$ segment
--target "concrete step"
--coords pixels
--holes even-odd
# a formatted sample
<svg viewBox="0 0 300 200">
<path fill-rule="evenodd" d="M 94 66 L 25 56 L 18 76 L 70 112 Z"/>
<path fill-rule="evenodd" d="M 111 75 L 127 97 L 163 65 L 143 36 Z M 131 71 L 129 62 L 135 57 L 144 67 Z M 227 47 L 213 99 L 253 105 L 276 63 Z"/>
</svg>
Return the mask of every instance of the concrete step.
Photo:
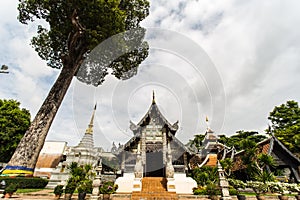
<svg viewBox="0 0 300 200">
<path fill-rule="evenodd" d="M 163 199 L 170 200 L 177 200 L 178 198 L 177 194 L 168 192 L 166 188 L 167 182 L 167 181 L 165 178 L 161 177 L 146 177 L 142 179 L 142 191 L 140 192 L 133 192 L 131 198 L 133 200 L 165 200 Z"/>
</svg>

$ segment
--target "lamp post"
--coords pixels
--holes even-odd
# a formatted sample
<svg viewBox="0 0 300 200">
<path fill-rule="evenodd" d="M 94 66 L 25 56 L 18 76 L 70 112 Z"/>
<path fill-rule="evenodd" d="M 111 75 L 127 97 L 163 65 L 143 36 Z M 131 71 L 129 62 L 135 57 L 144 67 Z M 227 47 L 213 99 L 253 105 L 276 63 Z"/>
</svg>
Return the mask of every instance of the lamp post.
<svg viewBox="0 0 300 200">
<path fill-rule="evenodd" d="M 0 73 L 4 73 L 8 74 L 9 72 L 5 70 L 8 70 L 8 66 L 6 65 L 2 65 L 1 68 Z"/>
</svg>

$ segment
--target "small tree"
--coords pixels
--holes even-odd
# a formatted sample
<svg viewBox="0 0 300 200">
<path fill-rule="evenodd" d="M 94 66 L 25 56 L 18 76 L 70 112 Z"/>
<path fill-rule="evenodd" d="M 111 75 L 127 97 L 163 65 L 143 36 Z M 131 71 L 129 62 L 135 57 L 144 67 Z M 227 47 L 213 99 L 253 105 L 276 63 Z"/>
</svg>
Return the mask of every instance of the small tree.
<svg viewBox="0 0 300 200">
<path fill-rule="evenodd" d="M 268 119 L 271 121 L 274 134 L 290 151 L 294 153 L 299 157 L 300 157 L 300 144 L 300 108 L 298 104 L 298 102 L 291 100 L 285 103 L 278 106 L 273 107 L 275 108 L 270 112 Z"/>
<path fill-rule="evenodd" d="M 197 168 L 193 169 L 192 174 L 191 172 L 191 177 L 196 181 L 198 185 L 203 186 L 207 185 L 208 184 L 213 183 L 213 184 L 217 182 L 218 180 L 218 176 L 217 167 L 202 166 L 201 168 Z"/>
<path fill-rule="evenodd" d="M 92 179 L 93 179 L 95 175 L 92 171 L 92 166 L 89 164 L 87 164 L 83 166 L 79 166 L 78 163 L 74 162 L 72 162 L 68 167 L 68 168 L 70 171 L 70 175 L 71 175 L 67 182 L 71 184 L 71 186 L 75 185 L 75 189 L 77 188 L 78 190 L 87 192 L 91 192 L 92 188 Z"/>
<path fill-rule="evenodd" d="M 29 111 L 23 108 L 21 110 L 19 101 L 13 100 L 5 100 L 0 99 L 0 162 L 7 163 L 10 159 L 18 144 L 26 131 L 30 125 L 30 115 Z"/>
</svg>

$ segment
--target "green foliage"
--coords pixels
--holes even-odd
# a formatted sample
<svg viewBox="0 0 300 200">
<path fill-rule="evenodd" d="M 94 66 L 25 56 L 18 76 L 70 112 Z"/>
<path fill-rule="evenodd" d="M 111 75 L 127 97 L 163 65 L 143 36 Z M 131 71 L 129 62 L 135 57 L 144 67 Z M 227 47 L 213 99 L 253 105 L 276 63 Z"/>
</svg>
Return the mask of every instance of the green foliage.
<svg viewBox="0 0 300 200">
<path fill-rule="evenodd" d="M 267 167 L 267 166 L 270 167 L 274 168 L 276 165 L 274 160 L 272 156 L 267 154 L 262 153 L 258 155 L 257 159 L 258 161 L 258 165 L 261 166 L 259 167 L 263 169 Z"/>
<path fill-rule="evenodd" d="M 208 185 L 207 183 L 206 190 L 206 194 L 211 196 L 214 195 L 218 195 L 220 194 L 220 190 L 218 186 L 219 185 L 217 185 L 214 183 L 209 183 Z"/>
<path fill-rule="evenodd" d="M 248 181 L 247 184 L 248 187 L 252 188 L 254 192 L 258 195 L 259 194 L 266 193 L 268 190 L 268 185 L 262 182 L 256 181 Z"/>
<path fill-rule="evenodd" d="M 190 147 L 195 146 L 199 151 L 201 146 L 202 146 L 202 142 L 205 136 L 204 134 L 196 134 L 198 135 L 194 135 L 194 139 L 189 141 L 189 146 L 192 146 Z"/>
<path fill-rule="evenodd" d="M 84 57 L 88 54 L 99 44 L 112 36 L 125 31 L 140 27 L 139 23 L 149 15 L 149 2 L 146 0 L 99 0 L 95 1 L 79 0 L 74 1 L 56 0 L 22 0 L 18 6 L 19 14 L 18 18 L 20 22 L 26 24 L 37 19 L 44 19 L 48 24 L 47 29 L 41 25 L 38 26 L 37 35 L 32 40 L 32 44 L 40 57 L 48 62 L 49 66 L 55 68 L 61 68 L 66 65 L 72 65 L 81 63 Z M 123 73 L 136 68 L 148 55 L 148 44 L 145 42 L 141 42 L 138 48 L 123 55 L 107 66 L 107 63 L 97 67 L 98 71 L 97 80 L 94 80 L 95 77 L 89 77 L 90 71 L 92 75 L 96 72 L 90 69 L 86 72 L 84 77 L 78 77 L 80 81 L 91 83 L 95 85 L 101 84 L 107 74 L 107 67 L 112 68 L 112 73 L 118 78 L 122 78 Z M 118 48 L 126 48 L 125 44 L 120 42 Z"/>
<path fill-rule="evenodd" d="M 275 177 L 273 173 L 271 172 L 266 171 L 268 170 L 261 170 L 263 171 L 258 171 L 257 176 L 254 178 L 258 181 L 260 181 L 264 183 L 272 181 L 275 181 Z"/>
<path fill-rule="evenodd" d="M 252 141 L 254 145 L 266 138 L 266 136 L 258 134 L 258 132 L 252 131 L 245 131 L 241 130 L 236 132 L 237 134 L 228 137 L 224 135 L 220 135 L 218 141 L 223 144 L 224 144 L 229 147 L 235 147 L 237 151 L 243 150 L 244 149 L 243 145 L 243 141 L 245 140 Z"/>
<path fill-rule="evenodd" d="M 67 186 L 66 187 L 66 191 L 71 192 L 68 194 L 72 194 L 77 187 L 78 192 L 84 192 L 91 193 L 92 191 L 92 178 L 93 178 L 95 174 L 93 173 L 92 172 L 92 166 L 89 164 L 87 164 L 83 166 L 79 166 L 78 163 L 74 162 L 72 162 L 68 167 L 68 168 L 70 171 L 71 176 L 68 180 Z"/>
<path fill-rule="evenodd" d="M 18 187 L 18 184 L 16 183 L 10 183 L 10 185 L 9 183 L 5 189 L 4 193 L 8 193 L 11 194 L 17 191 Z"/>
<path fill-rule="evenodd" d="M 57 185 L 54 189 L 54 194 L 57 195 L 61 195 L 63 192 L 63 185 Z"/>
<path fill-rule="evenodd" d="M 291 100 L 292 101 L 287 101 L 286 104 L 282 104 L 279 106 L 275 106 L 275 108 L 270 113 L 268 119 L 271 121 L 274 134 L 290 151 L 294 153 L 299 157 L 300 157 L 300 153 L 299 155 L 300 149 L 300 109 L 298 105 L 298 102 Z"/>
<path fill-rule="evenodd" d="M 92 184 L 92 180 L 82 180 L 84 181 L 80 181 L 77 187 L 77 189 L 78 193 L 82 193 L 84 192 L 88 193 L 92 193 L 92 188 L 93 190 Z"/>
<path fill-rule="evenodd" d="M 38 188 L 46 188 L 44 187 L 48 184 L 48 180 L 47 179 L 32 177 L 17 177 L 13 178 L 7 177 L 0 177 L 0 183 L 3 179 L 5 181 L 7 185 L 13 183 L 14 183 L 18 184 L 19 188 L 25 189 L 28 188 L 33 188 L 31 189 Z"/>
<path fill-rule="evenodd" d="M 205 187 L 196 187 L 198 188 L 193 188 L 193 194 L 196 195 L 206 195 L 207 194 L 206 189 Z"/>
<path fill-rule="evenodd" d="M 226 176 L 230 176 L 231 174 L 231 168 L 233 167 L 233 163 L 232 159 L 228 158 L 224 158 L 226 159 L 220 160 L 220 163 L 222 167 L 223 168 L 226 175 Z"/>
<path fill-rule="evenodd" d="M 103 182 L 105 183 L 101 184 L 99 190 L 101 195 L 102 194 L 111 194 L 115 193 L 115 192 L 117 189 L 119 187 L 112 182 L 108 181 L 109 182 Z"/>
<path fill-rule="evenodd" d="M 65 194 L 73 194 L 77 186 L 77 183 L 73 180 L 75 179 L 70 178 L 70 180 L 69 178 L 66 186 L 65 189 Z"/>
<path fill-rule="evenodd" d="M 233 188 L 229 188 L 229 194 L 232 195 L 237 195 L 238 193 L 238 191 L 237 190 Z"/>
<path fill-rule="evenodd" d="M 30 124 L 30 114 L 28 110 L 19 107 L 20 103 L 14 100 L 5 100 L 0 99 L 0 162 L 4 162 L 7 163 L 10 159 L 16 148 L 18 144 L 28 128 Z"/>
<path fill-rule="evenodd" d="M 203 166 L 201 168 L 197 168 L 193 169 L 192 174 L 191 172 L 191 177 L 196 181 L 198 185 L 203 186 L 208 185 L 206 184 L 214 183 L 218 181 L 218 176 L 217 167 L 213 167 Z"/>
<path fill-rule="evenodd" d="M 225 135 L 219 135 L 218 142 L 223 144 L 229 147 L 236 147 L 234 148 L 238 151 L 243 150 L 243 148 L 242 144 L 244 140 L 252 141 L 255 145 L 256 144 L 260 142 L 265 139 L 266 139 L 266 136 L 262 135 L 261 136 L 258 132 L 252 131 L 245 131 L 241 130 L 236 132 L 237 134 L 229 136 L 229 137 Z M 204 140 L 205 135 L 203 134 L 197 134 L 199 135 L 195 135 L 193 139 L 189 141 L 188 145 L 192 147 L 194 146 L 199 150 L 201 149 L 203 138 Z"/>
<path fill-rule="evenodd" d="M 239 188 L 243 189 L 247 186 L 245 182 L 242 181 L 237 179 L 233 179 L 229 178 L 228 181 L 230 185 L 231 186 L 235 188 L 236 190 L 237 192 Z"/>
</svg>

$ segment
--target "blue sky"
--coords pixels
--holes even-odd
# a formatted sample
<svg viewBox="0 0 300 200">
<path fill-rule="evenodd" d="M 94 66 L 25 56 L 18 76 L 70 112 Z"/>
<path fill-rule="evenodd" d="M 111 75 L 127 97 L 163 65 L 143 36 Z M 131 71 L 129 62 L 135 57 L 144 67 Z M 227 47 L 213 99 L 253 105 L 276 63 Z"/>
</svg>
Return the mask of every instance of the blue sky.
<svg viewBox="0 0 300 200">
<path fill-rule="evenodd" d="M 273 107 L 292 99 L 300 102 L 300 37 L 300 12 L 300 2 L 293 0 L 240 1 L 194 0 L 185 1 L 181 0 L 151 1 L 151 11 L 149 16 L 143 23 L 149 30 L 150 55 L 140 68 L 137 76 L 130 80 L 121 82 L 109 75 L 102 86 L 95 88 L 82 84 L 74 78 L 70 88 L 48 134 L 47 140 L 67 141 L 69 145 L 77 145 L 87 127 L 95 102 L 98 102 L 94 137 L 96 145 L 109 149 L 112 141 L 124 143 L 133 135 L 129 130 L 129 119 L 137 123 L 150 107 L 153 89 L 156 93 L 157 103 L 166 118 L 172 123 L 179 120 L 180 130 L 176 136 L 185 142 L 197 133 L 203 133 L 206 127 L 205 122 L 206 114 L 210 119 L 212 128 L 218 133 L 234 134 L 238 130 L 256 130 L 262 133 L 268 124 L 267 116 Z M 48 67 L 37 55 L 29 44 L 31 37 L 35 34 L 36 25 L 24 26 L 17 21 L 17 0 L 0 1 L 0 64 L 9 65 L 10 74 L 0 74 L 0 98 L 15 99 L 21 102 L 21 106 L 29 109 L 34 117 L 60 71 Z M 169 34 L 170 37 L 150 37 L 157 32 L 153 28 Z"/>
</svg>

